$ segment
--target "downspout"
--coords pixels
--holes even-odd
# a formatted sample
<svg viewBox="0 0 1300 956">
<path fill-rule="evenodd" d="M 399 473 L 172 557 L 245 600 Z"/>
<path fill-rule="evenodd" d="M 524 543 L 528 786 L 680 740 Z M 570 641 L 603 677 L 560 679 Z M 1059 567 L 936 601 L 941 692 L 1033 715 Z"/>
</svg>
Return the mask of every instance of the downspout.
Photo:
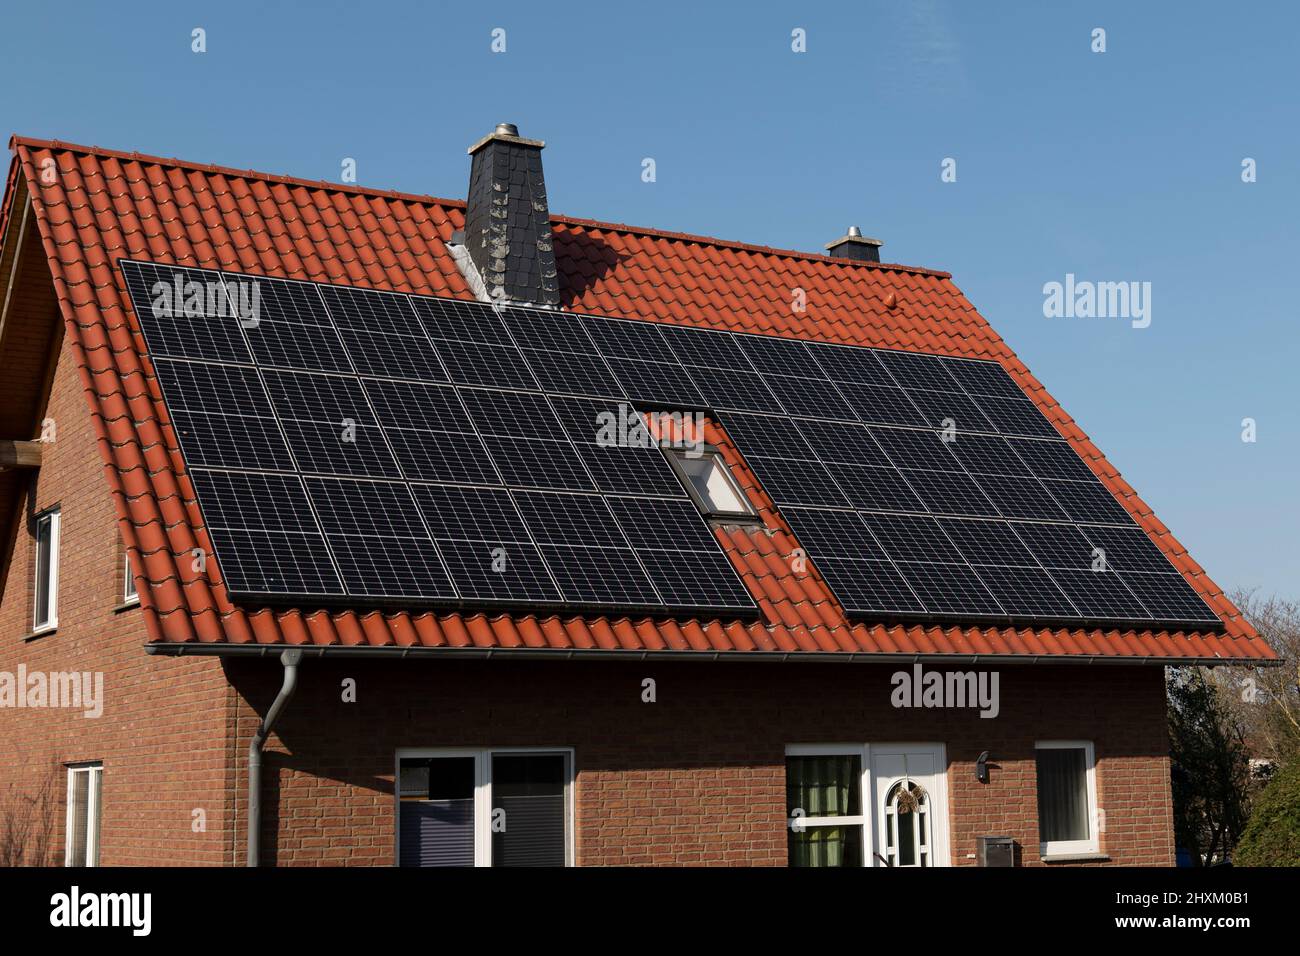
<svg viewBox="0 0 1300 956">
<path fill-rule="evenodd" d="M 247 867 L 259 866 L 259 842 L 261 809 L 260 805 L 261 787 L 262 750 L 281 712 L 287 705 L 296 690 L 298 669 L 302 656 L 301 649 L 286 649 L 281 653 L 280 658 L 284 671 L 283 685 L 254 736 L 250 741 L 248 759 L 248 800 Z"/>
</svg>

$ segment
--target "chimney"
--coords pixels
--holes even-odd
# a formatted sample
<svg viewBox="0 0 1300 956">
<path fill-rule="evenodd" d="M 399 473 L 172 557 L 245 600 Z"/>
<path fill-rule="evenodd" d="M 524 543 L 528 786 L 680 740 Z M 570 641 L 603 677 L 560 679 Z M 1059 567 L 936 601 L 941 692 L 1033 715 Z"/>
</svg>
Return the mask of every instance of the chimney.
<svg viewBox="0 0 1300 956">
<path fill-rule="evenodd" d="M 465 218 L 465 246 L 489 299 L 558 308 L 560 299 L 541 158 L 543 142 L 520 137 L 515 124 L 502 123 L 490 134 L 470 147 L 471 171 Z"/>
<path fill-rule="evenodd" d="M 825 246 L 830 256 L 868 262 L 880 262 L 879 247 L 884 244 L 881 240 L 864 237 L 859 227 L 850 225 L 846 235 Z"/>
</svg>

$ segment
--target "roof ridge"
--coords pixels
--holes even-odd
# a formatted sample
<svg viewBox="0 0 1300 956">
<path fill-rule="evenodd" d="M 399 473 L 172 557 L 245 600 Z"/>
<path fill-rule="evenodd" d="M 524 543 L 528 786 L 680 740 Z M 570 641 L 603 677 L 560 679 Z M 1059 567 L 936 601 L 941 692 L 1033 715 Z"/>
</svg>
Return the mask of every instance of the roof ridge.
<svg viewBox="0 0 1300 956">
<path fill-rule="evenodd" d="M 435 196 L 299 177 L 190 161 L 177 158 L 75 143 L 24 136 L 15 133 L 10 136 L 9 149 L 14 152 L 19 145 L 111 157 L 284 184 L 370 196 L 376 196 L 463 209 L 466 201 Z M 823 262 L 848 268 L 910 273 L 944 279 L 951 278 L 951 273 L 926 267 L 892 263 L 880 263 L 838 258 L 818 253 L 762 245 L 716 237 L 552 213 L 551 221 L 636 235 L 690 242 L 711 246 L 815 262 Z"/>
</svg>

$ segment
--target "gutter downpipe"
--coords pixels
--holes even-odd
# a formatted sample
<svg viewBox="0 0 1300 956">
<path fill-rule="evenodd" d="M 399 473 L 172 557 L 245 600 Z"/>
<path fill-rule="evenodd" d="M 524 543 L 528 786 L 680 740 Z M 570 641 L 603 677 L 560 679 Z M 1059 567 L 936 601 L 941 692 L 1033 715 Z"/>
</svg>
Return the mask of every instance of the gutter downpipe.
<svg viewBox="0 0 1300 956">
<path fill-rule="evenodd" d="M 290 701 L 296 689 L 299 664 L 302 658 L 302 651 L 298 649 L 286 649 L 279 655 L 284 671 L 283 685 L 249 744 L 248 763 L 248 798 L 247 867 L 259 866 L 260 847 L 259 843 L 261 810 L 260 804 L 262 759 L 262 750 L 280 714 Z"/>
</svg>

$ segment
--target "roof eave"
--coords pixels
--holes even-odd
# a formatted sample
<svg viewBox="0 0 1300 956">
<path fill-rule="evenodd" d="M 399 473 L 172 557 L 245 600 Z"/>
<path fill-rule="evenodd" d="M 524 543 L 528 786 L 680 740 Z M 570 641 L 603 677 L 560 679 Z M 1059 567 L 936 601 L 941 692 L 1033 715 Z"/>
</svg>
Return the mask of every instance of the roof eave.
<svg viewBox="0 0 1300 956">
<path fill-rule="evenodd" d="M 538 660 L 661 661 L 795 663 L 920 663 L 967 664 L 990 663 L 1012 665 L 1037 664 L 1183 666 L 1279 666 L 1285 662 L 1278 659 L 1084 655 L 942 654 L 856 652 L 704 651 L 541 648 L 511 648 L 321 645 L 196 643 L 188 642 L 154 642 L 144 645 L 149 655 L 273 658 L 288 647 L 302 651 L 304 657 L 371 658 L 425 658 Z"/>
</svg>

